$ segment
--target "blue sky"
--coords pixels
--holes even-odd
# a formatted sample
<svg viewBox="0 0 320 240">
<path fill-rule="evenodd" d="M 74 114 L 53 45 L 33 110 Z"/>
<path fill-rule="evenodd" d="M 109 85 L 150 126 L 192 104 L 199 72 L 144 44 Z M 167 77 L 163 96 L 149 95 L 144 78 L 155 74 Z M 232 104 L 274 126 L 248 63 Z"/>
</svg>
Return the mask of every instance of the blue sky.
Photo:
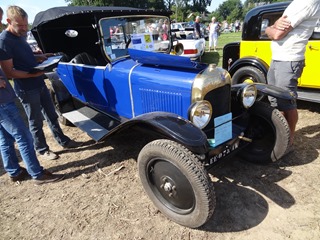
<svg viewBox="0 0 320 240">
<path fill-rule="evenodd" d="M 65 1 L 66 0 L 5 0 L 0 2 L 0 6 L 4 11 L 4 13 L 9 5 L 16 5 L 21 7 L 28 13 L 29 19 L 28 19 L 30 23 L 32 23 L 36 14 L 41 11 L 45 10 L 52 7 L 62 6 L 66 6 L 67 5 Z M 212 0 L 211 6 L 207 8 L 210 12 L 216 9 L 221 3 L 225 1 L 226 0 Z M 6 23 L 6 14 L 4 14 L 3 18 L 3 23 Z"/>
<path fill-rule="evenodd" d="M 211 12 L 215 10 L 219 7 L 219 5 L 223 3 L 225 0 L 212 0 L 211 3 L 210 7 L 207 8 L 208 11 Z"/>
<path fill-rule="evenodd" d="M 47 9 L 53 7 L 61 6 L 65 6 L 67 5 L 64 0 L 5 0 L 0 2 L 0 7 L 4 10 L 3 23 L 6 23 L 6 13 L 5 15 L 6 10 L 9 5 L 16 5 L 24 9 L 28 14 L 28 20 L 30 23 L 33 22 L 35 15 L 39 12 Z"/>
</svg>

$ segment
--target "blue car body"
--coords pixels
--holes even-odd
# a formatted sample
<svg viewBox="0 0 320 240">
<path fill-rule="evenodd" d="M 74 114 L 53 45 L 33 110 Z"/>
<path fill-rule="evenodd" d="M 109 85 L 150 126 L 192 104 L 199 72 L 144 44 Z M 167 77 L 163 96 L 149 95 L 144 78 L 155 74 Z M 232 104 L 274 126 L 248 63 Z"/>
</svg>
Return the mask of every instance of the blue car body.
<svg viewBox="0 0 320 240">
<path fill-rule="evenodd" d="M 144 188 L 153 202 L 167 217 L 180 224 L 192 228 L 201 226 L 209 220 L 213 213 L 215 205 L 214 189 L 207 171 L 217 163 L 230 157 L 237 153 L 247 160 L 260 163 L 269 163 L 277 160 L 284 155 L 289 142 L 289 128 L 281 113 L 264 102 L 256 101 L 266 95 L 292 100 L 290 93 L 275 87 L 262 84 L 244 84 L 231 85 L 231 77 L 227 71 L 212 64 L 206 64 L 178 55 L 183 52 L 183 45 L 174 43 L 174 34 L 171 35 L 170 26 L 163 27 L 163 23 L 169 22 L 170 11 L 114 7 L 57 7 L 37 14 L 31 30 L 42 51 L 57 53 L 63 57 L 54 71 L 47 73 L 51 85 L 50 89 L 52 98 L 62 123 L 72 123 L 82 129 L 98 142 L 117 133 L 139 133 L 143 140 L 146 133 L 156 140 L 147 143 L 140 152 L 137 160 L 139 173 Z"/>
<path fill-rule="evenodd" d="M 139 64 L 139 57 L 145 57 L 146 54 L 153 55 L 148 52 L 142 52 L 138 50 L 131 50 L 130 59 L 124 59 L 114 62 L 110 70 L 107 66 L 103 67 L 89 66 L 76 66 L 66 63 L 60 63 L 58 67 L 58 73 L 70 93 L 76 98 L 91 105 L 100 111 L 107 112 L 112 115 L 130 119 L 145 113 L 157 111 L 171 112 L 179 115 L 187 119 L 188 109 L 191 103 L 191 94 L 193 81 L 196 76 L 204 67 L 197 69 L 192 66 L 186 67 L 190 60 L 183 57 L 179 57 L 171 55 L 157 54 L 158 61 L 162 62 L 169 61 L 173 58 L 177 66 L 177 60 L 181 61 L 180 66 L 183 66 L 183 74 L 175 68 L 166 68 L 162 66 L 146 65 Z M 90 91 L 85 90 L 90 89 Z"/>
</svg>

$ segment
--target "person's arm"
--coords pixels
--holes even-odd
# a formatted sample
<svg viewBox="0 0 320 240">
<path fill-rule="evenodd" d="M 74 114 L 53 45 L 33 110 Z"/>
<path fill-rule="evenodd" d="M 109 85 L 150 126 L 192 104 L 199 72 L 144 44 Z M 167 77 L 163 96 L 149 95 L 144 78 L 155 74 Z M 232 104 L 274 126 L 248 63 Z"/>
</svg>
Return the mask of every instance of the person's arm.
<svg viewBox="0 0 320 240">
<path fill-rule="evenodd" d="M 47 53 L 43 54 L 35 54 L 34 56 L 36 59 L 36 61 L 41 63 L 42 62 L 48 59 L 48 57 L 54 56 L 54 54 L 52 53 Z"/>
<path fill-rule="evenodd" d="M 287 16 L 282 16 L 271 26 L 266 28 L 265 33 L 266 31 L 267 36 L 272 40 L 280 40 L 283 38 L 293 29 L 290 22 L 287 18 Z"/>
<path fill-rule="evenodd" d="M 12 59 L 8 59 L 10 60 L 4 60 L 0 62 L 1 67 L 3 71 L 8 78 L 26 78 L 37 77 L 42 75 L 46 72 L 40 71 L 42 72 L 30 73 L 29 73 L 25 71 L 16 70 L 13 65 L 13 63 Z"/>
<path fill-rule="evenodd" d="M 0 76 L 0 88 L 6 88 L 6 82 L 3 76 L 1 74 Z"/>
</svg>

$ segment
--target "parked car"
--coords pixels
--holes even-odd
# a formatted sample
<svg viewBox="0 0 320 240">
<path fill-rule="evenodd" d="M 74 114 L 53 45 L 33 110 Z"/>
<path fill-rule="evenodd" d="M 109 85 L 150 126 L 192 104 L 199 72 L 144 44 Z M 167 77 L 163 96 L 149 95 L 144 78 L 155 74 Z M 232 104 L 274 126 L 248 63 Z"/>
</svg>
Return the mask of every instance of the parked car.
<svg viewBox="0 0 320 240">
<path fill-rule="evenodd" d="M 42 52 L 37 43 L 37 42 L 33 36 L 30 30 L 29 32 L 28 30 L 27 35 L 27 39 L 26 37 L 27 42 L 31 48 L 33 52 L 33 53 L 38 54 L 42 53 Z"/>
<path fill-rule="evenodd" d="M 171 30 L 175 32 L 176 36 L 179 38 L 186 38 L 186 37 L 188 33 L 186 35 L 185 28 L 188 24 L 187 22 L 178 22 L 176 23 L 171 23 Z M 189 31 L 190 34 L 193 34 L 193 28 L 190 33 Z"/>
<path fill-rule="evenodd" d="M 205 224 L 213 214 L 215 206 L 215 193 L 208 172 L 215 165 L 237 154 L 246 160 L 257 163 L 270 163 L 279 160 L 285 153 L 289 140 L 289 128 L 282 114 L 265 103 L 255 100 L 259 93 L 287 99 L 293 99 L 288 92 L 275 87 L 261 84 L 240 84 L 231 86 L 231 77 L 227 71 L 212 64 L 204 64 L 173 54 L 173 40 L 169 33 L 169 44 L 153 36 L 147 29 L 148 24 L 169 18 L 172 12 L 121 7 L 83 7 L 56 7 L 37 14 L 33 23 L 32 32 L 42 50 L 46 52 L 63 53 L 56 70 L 47 74 L 51 82 L 51 94 L 62 123 L 71 123 L 87 132 L 97 142 L 118 134 L 137 133 L 146 143 L 137 157 L 138 171 L 144 190 L 158 209 L 166 216 L 175 222 L 188 227 L 195 228 Z M 149 135 L 156 140 L 146 141 L 145 135 Z M 115 27 L 117 27 L 117 36 L 113 36 Z"/>
<path fill-rule="evenodd" d="M 209 40 L 209 33 L 208 26 L 204 25 L 206 24 L 201 23 L 200 26 L 201 33 L 203 38 L 207 41 Z"/>
<path fill-rule="evenodd" d="M 232 77 L 233 84 L 241 83 L 247 80 L 260 83 L 267 83 L 267 74 L 271 60 L 271 42 L 266 35 L 265 30 L 267 27 L 273 25 L 276 20 L 281 16 L 290 2 L 269 4 L 257 7 L 248 12 L 244 20 L 244 22 L 241 41 L 228 44 L 223 48 L 223 67 L 228 70 Z M 298 99 L 320 103 L 320 82 L 318 79 L 318 60 L 320 56 L 319 50 L 320 48 L 320 24 L 318 20 L 318 25 L 315 29 L 307 45 L 305 54 L 306 58 L 306 65 L 301 76 L 298 80 Z"/>
<path fill-rule="evenodd" d="M 193 32 L 187 37 L 182 37 L 181 39 L 182 34 L 178 35 L 181 37 L 178 37 L 175 33 L 176 30 L 172 30 L 173 34 L 173 45 L 174 47 L 179 44 L 180 44 L 184 47 L 178 47 L 175 54 L 185 57 L 187 57 L 193 60 L 201 60 L 201 57 L 205 54 L 206 42 L 204 38 L 195 38 Z M 167 44 L 170 44 L 169 40 Z"/>
<path fill-rule="evenodd" d="M 182 39 L 188 39 L 193 38 L 194 32 L 194 22 L 179 22 L 177 23 L 172 23 L 171 26 L 171 30 L 176 33 L 176 37 Z M 200 29 L 202 36 L 206 41 L 209 39 L 207 27 L 205 24 L 201 23 L 200 24 Z"/>
<path fill-rule="evenodd" d="M 183 51 L 179 55 L 181 56 L 188 57 L 194 60 L 201 60 L 201 58 L 205 53 L 205 51 L 206 43 L 204 38 L 197 39 L 191 38 L 193 39 L 181 39 L 177 41 L 177 43 L 181 43 L 183 46 Z"/>
<path fill-rule="evenodd" d="M 205 53 L 206 43 L 206 41 L 204 37 L 200 38 L 196 38 L 194 32 L 194 27 L 187 22 L 184 22 L 180 23 L 172 23 L 171 25 L 171 29 L 172 35 L 174 42 L 173 41 L 174 46 L 179 43 L 182 44 L 183 48 L 179 48 L 179 55 L 190 58 L 193 60 L 201 60 L 201 56 Z"/>
</svg>

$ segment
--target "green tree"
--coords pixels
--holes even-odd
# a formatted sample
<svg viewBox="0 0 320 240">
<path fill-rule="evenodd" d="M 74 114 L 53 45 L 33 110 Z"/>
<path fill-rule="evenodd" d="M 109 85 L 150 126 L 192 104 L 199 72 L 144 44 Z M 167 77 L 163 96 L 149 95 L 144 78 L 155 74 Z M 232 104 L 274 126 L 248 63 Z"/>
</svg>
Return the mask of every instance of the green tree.
<svg viewBox="0 0 320 240">
<path fill-rule="evenodd" d="M 174 13 L 171 17 L 171 19 L 175 19 L 178 22 L 182 22 L 186 21 L 187 17 L 190 13 L 190 11 L 188 5 L 188 0 L 174 0 L 174 3 L 172 7 L 170 8 Z"/>
<path fill-rule="evenodd" d="M 243 18 L 247 12 L 253 8 L 257 6 L 262 5 L 268 4 L 276 2 L 281 2 L 285 0 L 267 0 L 269 1 L 261 0 L 246 0 L 243 5 L 244 9 L 243 7 Z"/>
<path fill-rule="evenodd" d="M 82 6 L 86 5 L 97 6 L 121 6 L 142 8 L 155 9 L 169 9 L 173 11 L 172 19 L 177 19 L 175 20 L 179 21 L 191 20 L 186 17 L 191 13 L 193 13 L 193 17 L 196 15 L 204 15 L 206 12 L 206 8 L 211 4 L 212 0 L 138 0 L 140 1 L 132 0 L 65 0 L 69 5 L 74 6 Z"/>
<path fill-rule="evenodd" d="M 156 8 L 154 7 L 160 8 L 164 8 L 164 1 L 162 0 L 138 0 L 140 1 L 132 0 L 122 0 L 124 1 L 118 0 L 66 0 L 66 2 L 70 3 L 71 6 L 90 6 L 88 5 L 95 6 L 123 6 L 128 7 L 147 8 Z M 160 1 L 161 2 L 161 6 L 159 7 L 159 6 Z"/>
<path fill-rule="evenodd" d="M 236 20 L 244 19 L 243 18 L 243 5 L 241 1 L 242 0 L 228 0 L 220 4 L 218 8 L 214 13 L 215 16 L 218 17 L 219 21 L 226 20 L 229 22 L 233 22 Z"/>
<path fill-rule="evenodd" d="M 132 0 L 121 1 L 117 0 L 66 0 L 66 2 L 73 6 L 111 6 L 134 7 L 140 8 L 159 9 L 165 9 L 178 10 L 179 17 L 186 15 L 188 11 L 202 13 L 206 12 L 207 7 L 210 6 L 212 0 L 138 0 L 140 1 Z"/>
<path fill-rule="evenodd" d="M 206 8 L 211 5 L 211 0 L 191 0 L 193 1 L 188 1 L 188 8 L 189 6 L 191 10 L 192 9 L 195 12 L 204 13 L 206 12 Z"/>
</svg>

